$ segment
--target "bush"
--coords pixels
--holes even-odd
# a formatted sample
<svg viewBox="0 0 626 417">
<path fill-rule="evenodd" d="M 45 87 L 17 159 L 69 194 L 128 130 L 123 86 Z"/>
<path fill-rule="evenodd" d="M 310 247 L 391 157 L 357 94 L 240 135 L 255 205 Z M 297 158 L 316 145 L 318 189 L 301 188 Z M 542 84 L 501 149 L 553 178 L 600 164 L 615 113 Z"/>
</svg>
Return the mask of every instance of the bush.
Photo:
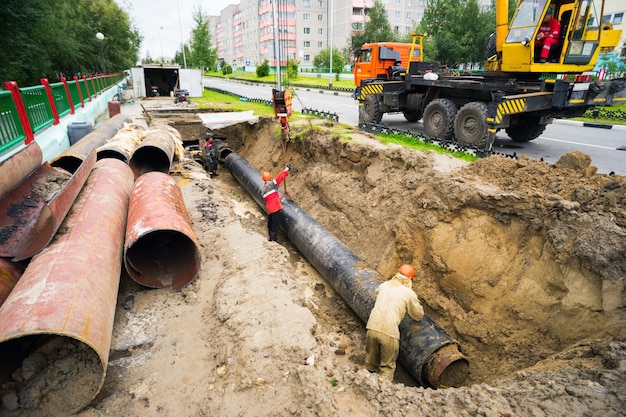
<svg viewBox="0 0 626 417">
<path fill-rule="evenodd" d="M 222 67 L 222 74 L 225 75 L 232 74 L 233 70 L 231 65 L 227 64 Z"/>
<path fill-rule="evenodd" d="M 299 63 L 300 62 L 295 60 L 289 59 L 287 62 L 287 76 L 290 80 L 299 78 L 298 77 Z"/>
<path fill-rule="evenodd" d="M 257 78 L 258 77 L 264 77 L 268 75 L 269 75 L 269 69 L 270 71 L 268 60 L 264 60 L 263 64 L 257 66 L 256 71 Z"/>
</svg>

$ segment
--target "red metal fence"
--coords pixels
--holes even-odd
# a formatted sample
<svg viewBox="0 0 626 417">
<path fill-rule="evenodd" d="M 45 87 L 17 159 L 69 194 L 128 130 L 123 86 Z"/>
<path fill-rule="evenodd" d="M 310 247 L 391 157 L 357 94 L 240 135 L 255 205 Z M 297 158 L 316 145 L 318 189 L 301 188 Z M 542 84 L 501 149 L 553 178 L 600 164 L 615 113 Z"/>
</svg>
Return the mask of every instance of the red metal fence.
<svg viewBox="0 0 626 417">
<path fill-rule="evenodd" d="M 13 81 L 4 83 L 5 90 L 0 91 L 0 155 L 18 145 L 31 143 L 36 133 L 49 126 L 59 124 L 59 119 L 68 114 L 74 114 L 75 109 L 82 107 L 105 90 L 116 84 L 125 77 L 125 73 L 116 73 L 103 75 L 75 77 L 69 81 L 62 77 L 59 83 L 50 84 L 47 79 L 41 79 L 41 85 L 21 88 Z"/>
</svg>

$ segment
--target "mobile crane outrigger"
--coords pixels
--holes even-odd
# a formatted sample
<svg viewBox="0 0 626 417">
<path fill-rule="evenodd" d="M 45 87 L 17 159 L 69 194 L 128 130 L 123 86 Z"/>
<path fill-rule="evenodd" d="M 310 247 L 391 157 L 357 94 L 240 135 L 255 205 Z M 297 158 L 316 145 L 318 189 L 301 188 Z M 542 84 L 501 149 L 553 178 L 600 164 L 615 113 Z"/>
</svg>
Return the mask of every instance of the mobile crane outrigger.
<svg viewBox="0 0 626 417">
<path fill-rule="evenodd" d="M 605 0 L 520 0 L 512 20 L 508 24 L 508 0 L 496 0 L 496 31 L 489 41 L 483 75 L 461 74 L 441 70 L 438 63 L 409 59 L 408 66 L 404 68 L 399 52 L 396 60 L 383 71 L 377 70 L 380 66 L 373 62 L 367 63 L 363 58 L 372 58 L 372 48 L 382 48 L 382 44 L 366 44 L 361 48 L 355 67 L 355 96 L 359 103 L 359 121 L 367 123 L 379 123 L 384 113 L 402 112 L 408 121 L 423 119 L 424 135 L 444 139 L 454 139 L 460 143 L 490 149 L 497 131 L 504 129 L 510 138 L 521 143 L 537 138 L 555 118 L 569 118 L 583 115 L 587 110 L 596 106 L 626 103 L 626 82 L 624 78 L 605 81 L 596 79 L 590 72 L 596 66 L 600 52 L 611 52 L 618 44 L 622 31 L 602 22 Z M 549 8 L 560 22 L 559 42 L 551 48 L 549 57 L 543 63 L 539 58 L 539 51 L 535 45 L 535 39 Z M 421 47 L 421 36 L 413 35 L 413 43 L 419 42 Z M 386 51 L 382 54 L 388 60 L 393 53 Z"/>
</svg>

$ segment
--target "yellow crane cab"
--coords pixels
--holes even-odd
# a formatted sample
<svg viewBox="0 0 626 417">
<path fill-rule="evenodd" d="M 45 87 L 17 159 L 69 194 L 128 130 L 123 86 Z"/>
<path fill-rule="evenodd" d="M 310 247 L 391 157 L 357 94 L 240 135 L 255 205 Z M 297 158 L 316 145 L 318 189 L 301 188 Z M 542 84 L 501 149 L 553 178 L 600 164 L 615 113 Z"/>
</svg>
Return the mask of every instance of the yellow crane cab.
<svg viewBox="0 0 626 417">
<path fill-rule="evenodd" d="M 621 30 L 614 30 L 610 24 L 602 24 L 602 19 L 605 0 L 521 0 L 518 4 L 510 24 L 508 24 L 508 0 L 497 0 L 496 9 L 496 55 L 487 61 L 485 68 L 488 71 L 500 71 L 510 73 L 580 73 L 591 70 L 595 67 L 600 53 L 610 51 L 616 47 L 621 37 Z M 547 26 L 550 17 L 557 19 L 560 25 L 560 30 L 549 50 L 548 58 L 540 57 L 542 45 L 538 43 L 538 35 L 542 26 Z"/>
</svg>

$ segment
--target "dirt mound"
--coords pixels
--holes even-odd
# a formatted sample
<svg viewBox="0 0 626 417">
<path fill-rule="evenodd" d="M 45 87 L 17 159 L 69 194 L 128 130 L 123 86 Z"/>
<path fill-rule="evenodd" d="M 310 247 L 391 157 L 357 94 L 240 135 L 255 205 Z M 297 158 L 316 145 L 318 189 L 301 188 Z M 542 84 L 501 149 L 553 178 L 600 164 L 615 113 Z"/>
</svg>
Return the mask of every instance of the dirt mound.
<svg viewBox="0 0 626 417">
<path fill-rule="evenodd" d="M 596 175 L 584 164 L 558 162 L 554 166 L 524 158 L 517 160 L 494 156 L 455 168 L 448 157 L 400 148 L 371 148 L 352 132 L 349 137 L 322 135 L 312 130 L 308 137 L 290 144 L 287 157 L 295 167 L 288 190 L 295 201 L 359 255 L 384 275 L 389 276 L 398 264 L 406 262 L 415 265 L 420 273 L 415 289 L 434 319 L 461 341 L 473 366 L 471 381 L 477 383 L 496 379 L 532 365 L 583 340 L 623 338 L 624 277 L 626 273 L 626 181 L 623 177 Z M 273 147 L 265 141 L 251 141 L 242 152 L 260 169 L 268 169 L 268 161 L 280 166 L 283 152 L 275 139 Z M 565 155 L 568 159 L 579 160 L 585 156 Z"/>
</svg>

